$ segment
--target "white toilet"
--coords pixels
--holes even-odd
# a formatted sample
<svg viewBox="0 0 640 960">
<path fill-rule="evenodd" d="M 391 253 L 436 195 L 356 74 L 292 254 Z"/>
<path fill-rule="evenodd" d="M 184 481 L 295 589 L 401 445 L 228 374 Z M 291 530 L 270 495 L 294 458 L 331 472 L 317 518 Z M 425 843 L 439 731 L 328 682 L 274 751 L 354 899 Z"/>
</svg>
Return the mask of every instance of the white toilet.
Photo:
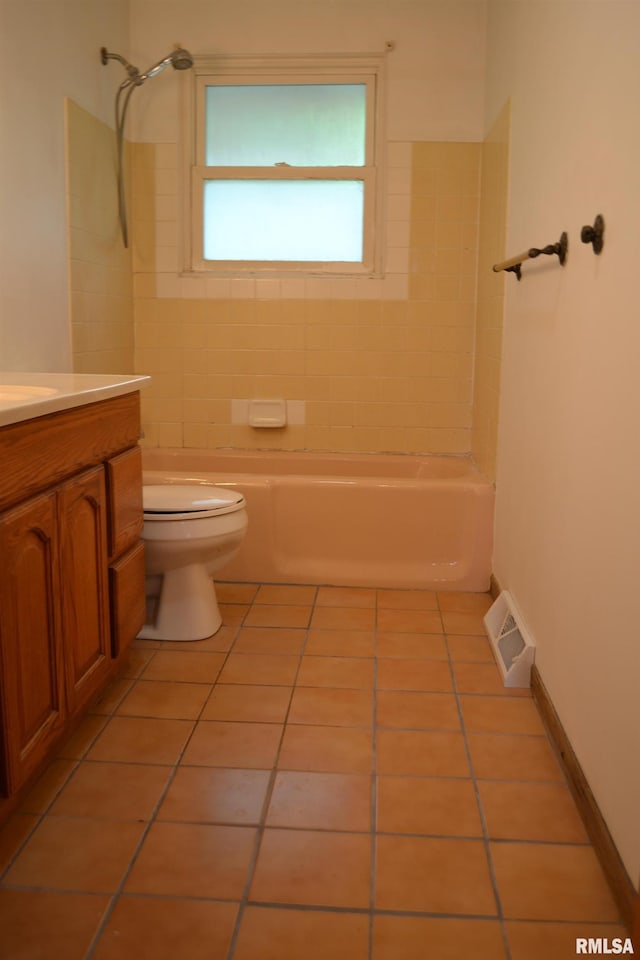
<svg viewBox="0 0 640 960">
<path fill-rule="evenodd" d="M 143 504 L 144 520 L 142 537 L 145 544 L 145 566 L 148 611 L 152 610 L 151 621 L 138 633 L 139 638 L 173 641 L 195 641 L 211 636 L 220 628 L 222 622 L 211 574 L 223 566 L 238 551 L 247 526 L 247 516 L 244 496 L 236 490 L 204 484 L 188 485 L 166 483 L 143 485 Z"/>
</svg>

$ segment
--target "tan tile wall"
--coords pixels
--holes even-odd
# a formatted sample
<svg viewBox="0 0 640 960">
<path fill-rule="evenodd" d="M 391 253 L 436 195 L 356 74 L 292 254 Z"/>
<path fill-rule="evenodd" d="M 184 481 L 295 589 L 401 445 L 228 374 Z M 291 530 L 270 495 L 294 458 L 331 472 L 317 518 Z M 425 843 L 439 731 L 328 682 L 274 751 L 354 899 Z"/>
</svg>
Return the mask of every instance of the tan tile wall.
<svg viewBox="0 0 640 960">
<path fill-rule="evenodd" d="M 134 368 L 134 335 L 131 255 L 122 242 L 118 225 L 115 164 L 116 144 L 113 130 L 67 98 L 66 103 L 66 140 L 67 210 L 73 370 L 80 373 L 132 373 Z"/>
<path fill-rule="evenodd" d="M 134 152 L 134 239 L 136 371 L 154 377 L 142 400 L 146 444 L 164 446 L 265 448 L 317 450 L 462 453 L 470 450 L 478 211 L 481 145 L 472 143 L 390 144 L 387 193 L 386 276 L 374 280 L 313 279 L 189 278 L 178 274 L 178 156 L 174 145 L 136 145 Z M 231 422 L 231 400 L 255 397 L 279 397 L 306 402 L 306 424 L 277 430 L 259 430 Z"/>
<path fill-rule="evenodd" d="M 476 335 L 473 411 L 473 434 L 472 453 L 480 469 L 493 480 L 496 475 L 496 466 L 505 278 L 513 280 L 512 274 L 493 273 L 492 265 L 505 258 L 505 238 L 507 207 L 510 122 L 510 102 L 506 103 L 482 146 L 482 167 L 479 240 Z"/>
</svg>

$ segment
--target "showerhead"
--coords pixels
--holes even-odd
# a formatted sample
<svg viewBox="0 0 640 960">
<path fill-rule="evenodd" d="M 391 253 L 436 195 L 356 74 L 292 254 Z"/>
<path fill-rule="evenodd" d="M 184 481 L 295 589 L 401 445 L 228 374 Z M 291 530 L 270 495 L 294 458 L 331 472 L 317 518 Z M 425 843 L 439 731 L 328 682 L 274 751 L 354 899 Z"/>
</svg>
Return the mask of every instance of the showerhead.
<svg viewBox="0 0 640 960">
<path fill-rule="evenodd" d="M 146 80 L 155 76 L 161 72 L 169 65 L 178 70 L 185 70 L 193 67 L 193 58 L 187 49 L 177 47 L 167 56 L 142 73 L 119 54 L 108 52 L 106 48 L 101 47 L 101 61 L 105 66 L 110 58 L 117 60 L 125 67 L 129 76 L 129 81 L 125 81 L 125 84 L 132 83 L 139 86 Z"/>
<path fill-rule="evenodd" d="M 190 54 L 187 50 L 180 48 L 176 48 L 173 52 L 150 68 L 144 73 L 140 75 L 142 81 L 155 76 L 163 70 L 170 64 L 174 69 L 179 70 L 188 69 L 193 66 L 193 60 Z"/>
<path fill-rule="evenodd" d="M 157 75 L 170 64 L 177 70 L 185 70 L 193 67 L 193 58 L 186 49 L 177 46 L 170 54 L 142 73 L 119 54 L 110 52 L 103 46 L 100 51 L 101 63 L 106 66 L 111 58 L 121 63 L 127 73 L 127 77 L 120 83 L 115 100 L 115 127 L 117 142 L 118 174 L 118 200 L 119 216 L 124 246 L 128 247 L 128 234 L 124 177 L 123 154 L 125 120 L 130 99 L 136 87 L 140 86 L 148 79 Z"/>
</svg>

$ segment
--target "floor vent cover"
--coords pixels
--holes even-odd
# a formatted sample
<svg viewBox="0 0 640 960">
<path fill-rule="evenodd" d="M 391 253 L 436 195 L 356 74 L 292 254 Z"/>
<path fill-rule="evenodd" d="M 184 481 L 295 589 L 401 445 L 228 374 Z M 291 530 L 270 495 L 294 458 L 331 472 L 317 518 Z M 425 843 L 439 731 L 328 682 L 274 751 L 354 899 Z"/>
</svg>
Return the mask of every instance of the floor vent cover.
<svg viewBox="0 0 640 960">
<path fill-rule="evenodd" d="M 530 673 L 535 654 L 535 645 L 527 633 L 511 596 L 507 591 L 502 591 L 484 617 L 484 623 L 505 687 L 528 687 L 530 683 Z"/>
</svg>

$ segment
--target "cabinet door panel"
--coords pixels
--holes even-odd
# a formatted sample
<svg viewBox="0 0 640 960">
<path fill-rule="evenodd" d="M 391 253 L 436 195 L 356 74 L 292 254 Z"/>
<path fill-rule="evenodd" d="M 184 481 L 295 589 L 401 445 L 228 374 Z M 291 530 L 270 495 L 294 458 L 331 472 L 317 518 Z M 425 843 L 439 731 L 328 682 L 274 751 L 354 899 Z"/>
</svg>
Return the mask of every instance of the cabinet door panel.
<svg viewBox="0 0 640 960">
<path fill-rule="evenodd" d="M 0 642 L 2 719 L 7 790 L 12 792 L 20 786 L 43 759 L 62 726 L 64 719 L 59 672 L 61 659 L 58 607 L 60 591 L 56 526 L 56 495 L 52 493 L 34 498 L 0 516 L 0 553 L 3 569 L 0 578 Z"/>
<path fill-rule="evenodd" d="M 110 523 L 109 532 L 109 550 L 111 559 L 119 556 L 139 541 L 142 533 L 143 519 L 142 480 L 142 459 L 140 447 L 135 447 L 109 460 L 106 465 Z"/>
<path fill-rule="evenodd" d="M 122 656 L 144 624 L 146 610 L 145 585 L 144 544 L 140 542 L 110 566 L 110 579 L 112 631 L 112 653 L 115 658 Z"/>
<path fill-rule="evenodd" d="M 61 576 L 63 581 L 62 606 L 62 628 L 65 657 L 67 698 L 70 712 L 74 713 L 87 703 L 98 690 L 110 668 L 109 618 L 108 607 L 106 520 L 104 469 L 100 467 L 86 472 L 60 488 L 59 499 Z"/>
</svg>

